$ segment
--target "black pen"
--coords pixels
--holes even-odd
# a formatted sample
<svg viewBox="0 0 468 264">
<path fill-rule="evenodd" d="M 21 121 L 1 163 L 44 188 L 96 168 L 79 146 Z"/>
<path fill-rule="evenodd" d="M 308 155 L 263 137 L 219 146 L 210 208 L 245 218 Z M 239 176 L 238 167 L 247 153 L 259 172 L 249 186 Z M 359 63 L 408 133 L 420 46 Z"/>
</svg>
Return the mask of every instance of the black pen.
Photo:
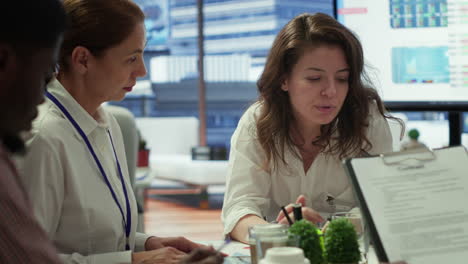
<svg viewBox="0 0 468 264">
<path fill-rule="evenodd" d="M 283 212 L 283 213 L 287 220 L 290 226 L 294 223 L 293 222 L 290 218 L 288 213 L 284 206 L 281 207 L 281 208 Z"/>
</svg>

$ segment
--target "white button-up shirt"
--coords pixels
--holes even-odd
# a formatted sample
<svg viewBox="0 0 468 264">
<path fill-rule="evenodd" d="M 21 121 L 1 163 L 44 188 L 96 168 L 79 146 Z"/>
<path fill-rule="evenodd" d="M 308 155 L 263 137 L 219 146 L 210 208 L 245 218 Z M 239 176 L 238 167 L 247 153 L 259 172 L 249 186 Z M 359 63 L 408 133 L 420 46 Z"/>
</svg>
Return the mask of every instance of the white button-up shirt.
<svg viewBox="0 0 468 264">
<path fill-rule="evenodd" d="M 50 99 L 40 106 L 39 116 L 33 123 L 32 136 L 27 140 L 28 154 L 18 164 L 20 168 L 38 220 L 53 241 L 65 263 L 131 263 L 131 251 L 125 251 L 126 239 L 123 218 L 97 165 L 81 136 L 61 111 Z M 58 81 L 54 79 L 48 87 L 48 91 L 62 103 L 87 136 L 107 176 L 126 217 L 126 202 L 110 139 L 107 131 L 110 131 L 125 182 L 131 209 L 131 229 L 128 246 L 136 251 L 144 250 L 144 244 L 149 236 L 136 232 L 137 220 L 137 206 L 129 178 L 122 135 L 119 127 L 113 116 L 99 107 L 97 121 L 82 108 Z"/>
<path fill-rule="evenodd" d="M 265 159 L 265 154 L 257 138 L 256 131 L 255 117 L 259 112 L 259 104 L 253 104 L 242 117 L 231 139 L 231 148 L 224 200 L 222 212 L 222 219 L 224 226 L 224 234 L 229 234 L 242 216 L 250 214 L 256 215 L 262 218 L 267 217 L 268 221 L 275 220 L 281 207 L 295 202 L 298 196 L 303 193 L 306 197 L 306 206 L 310 207 L 319 212 L 330 212 L 334 210 L 347 210 L 357 205 L 350 182 L 338 157 L 323 154 L 319 153 L 306 173 L 304 171 L 303 162 L 285 146 L 285 153 L 286 167 L 279 163 L 279 168 L 269 173 L 262 169 Z M 378 111 L 376 106 L 372 104 L 367 135 L 373 146 L 369 153 L 372 154 L 392 152 L 392 138 L 387 120 Z M 335 207 L 331 207 L 326 201 L 329 195 L 335 198 Z"/>
</svg>

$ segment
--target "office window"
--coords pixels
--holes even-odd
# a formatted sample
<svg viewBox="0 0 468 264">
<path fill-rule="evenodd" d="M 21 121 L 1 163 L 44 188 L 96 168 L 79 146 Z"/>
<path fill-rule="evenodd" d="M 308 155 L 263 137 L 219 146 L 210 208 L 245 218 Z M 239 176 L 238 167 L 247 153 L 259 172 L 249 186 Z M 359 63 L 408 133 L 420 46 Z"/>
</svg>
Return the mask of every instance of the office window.
<svg viewBox="0 0 468 264">
<path fill-rule="evenodd" d="M 333 0 L 204 0 L 204 40 L 205 61 L 207 140 L 208 145 L 229 147 L 231 136 L 243 112 L 257 97 L 256 82 L 263 69 L 266 57 L 276 34 L 290 19 L 299 14 L 321 12 L 333 15 Z M 145 52 L 145 60 L 149 75 L 140 80 L 138 87 L 121 102 L 112 103 L 128 107 L 137 116 L 159 117 L 164 116 L 198 116 L 198 80 L 197 61 L 198 57 L 197 13 L 196 0 L 135 0 L 142 8 L 147 16 L 145 23 L 147 28 L 148 42 Z"/>
</svg>

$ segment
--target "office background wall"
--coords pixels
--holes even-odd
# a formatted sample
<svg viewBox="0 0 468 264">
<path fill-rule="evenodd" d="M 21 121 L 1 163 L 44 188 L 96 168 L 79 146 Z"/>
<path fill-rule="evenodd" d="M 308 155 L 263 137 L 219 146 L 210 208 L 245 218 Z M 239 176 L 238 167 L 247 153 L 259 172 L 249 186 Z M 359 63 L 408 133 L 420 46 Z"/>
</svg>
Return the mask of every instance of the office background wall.
<svg viewBox="0 0 468 264">
<path fill-rule="evenodd" d="M 257 98 L 256 81 L 263 68 L 271 44 L 276 34 L 286 22 L 298 14 L 306 12 L 322 12 L 333 15 L 334 0 L 204 0 L 205 70 L 207 109 L 207 145 L 225 146 L 229 147 L 231 136 L 243 111 Z M 148 75 L 140 80 L 135 90 L 122 101 L 112 103 L 127 107 L 138 117 L 191 116 L 198 117 L 197 70 L 197 19 L 196 0 L 134 0 L 142 7 L 147 17 L 145 22 L 148 41 L 144 56 L 148 71 Z M 422 139 L 427 138 L 432 147 L 443 147 L 448 141 L 444 132 L 435 135 L 432 128 L 435 124 L 442 129 L 446 128 L 447 112 L 407 112 L 403 114 L 407 122 L 408 128 L 420 128 L 420 123 L 429 128 L 421 131 Z M 464 114 L 464 131 L 468 132 L 468 116 Z M 441 138 L 434 142 L 433 138 Z"/>
<path fill-rule="evenodd" d="M 278 31 L 291 19 L 299 14 L 321 12 L 333 15 L 333 0 L 204 0 L 205 73 L 207 113 L 207 145 L 229 147 L 231 136 L 243 112 L 257 97 L 256 82 L 263 68 L 267 54 Z M 138 117 L 191 116 L 198 116 L 197 69 L 197 19 L 196 0 L 135 0 L 147 14 L 146 25 L 148 42 L 144 56 L 149 75 L 140 80 L 134 92 L 128 94 L 124 101 L 112 103 L 127 107 Z"/>
</svg>

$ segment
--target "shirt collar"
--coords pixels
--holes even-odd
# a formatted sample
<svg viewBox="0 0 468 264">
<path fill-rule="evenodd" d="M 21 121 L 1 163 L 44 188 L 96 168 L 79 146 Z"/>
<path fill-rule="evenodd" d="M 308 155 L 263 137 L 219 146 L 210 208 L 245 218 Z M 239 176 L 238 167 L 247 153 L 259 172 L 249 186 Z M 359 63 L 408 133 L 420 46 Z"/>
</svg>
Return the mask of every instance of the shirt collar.
<svg viewBox="0 0 468 264">
<path fill-rule="evenodd" d="M 94 130 L 98 127 L 103 127 L 101 128 L 107 129 L 109 125 L 107 113 L 103 109 L 101 105 L 97 110 L 97 121 L 76 101 L 58 80 L 54 78 L 47 86 L 48 92 L 58 99 L 60 103 L 64 106 L 73 118 L 79 125 L 85 134 L 88 135 Z M 54 105 L 61 114 L 61 110 L 49 99 L 47 99 L 50 103 Z"/>
</svg>

